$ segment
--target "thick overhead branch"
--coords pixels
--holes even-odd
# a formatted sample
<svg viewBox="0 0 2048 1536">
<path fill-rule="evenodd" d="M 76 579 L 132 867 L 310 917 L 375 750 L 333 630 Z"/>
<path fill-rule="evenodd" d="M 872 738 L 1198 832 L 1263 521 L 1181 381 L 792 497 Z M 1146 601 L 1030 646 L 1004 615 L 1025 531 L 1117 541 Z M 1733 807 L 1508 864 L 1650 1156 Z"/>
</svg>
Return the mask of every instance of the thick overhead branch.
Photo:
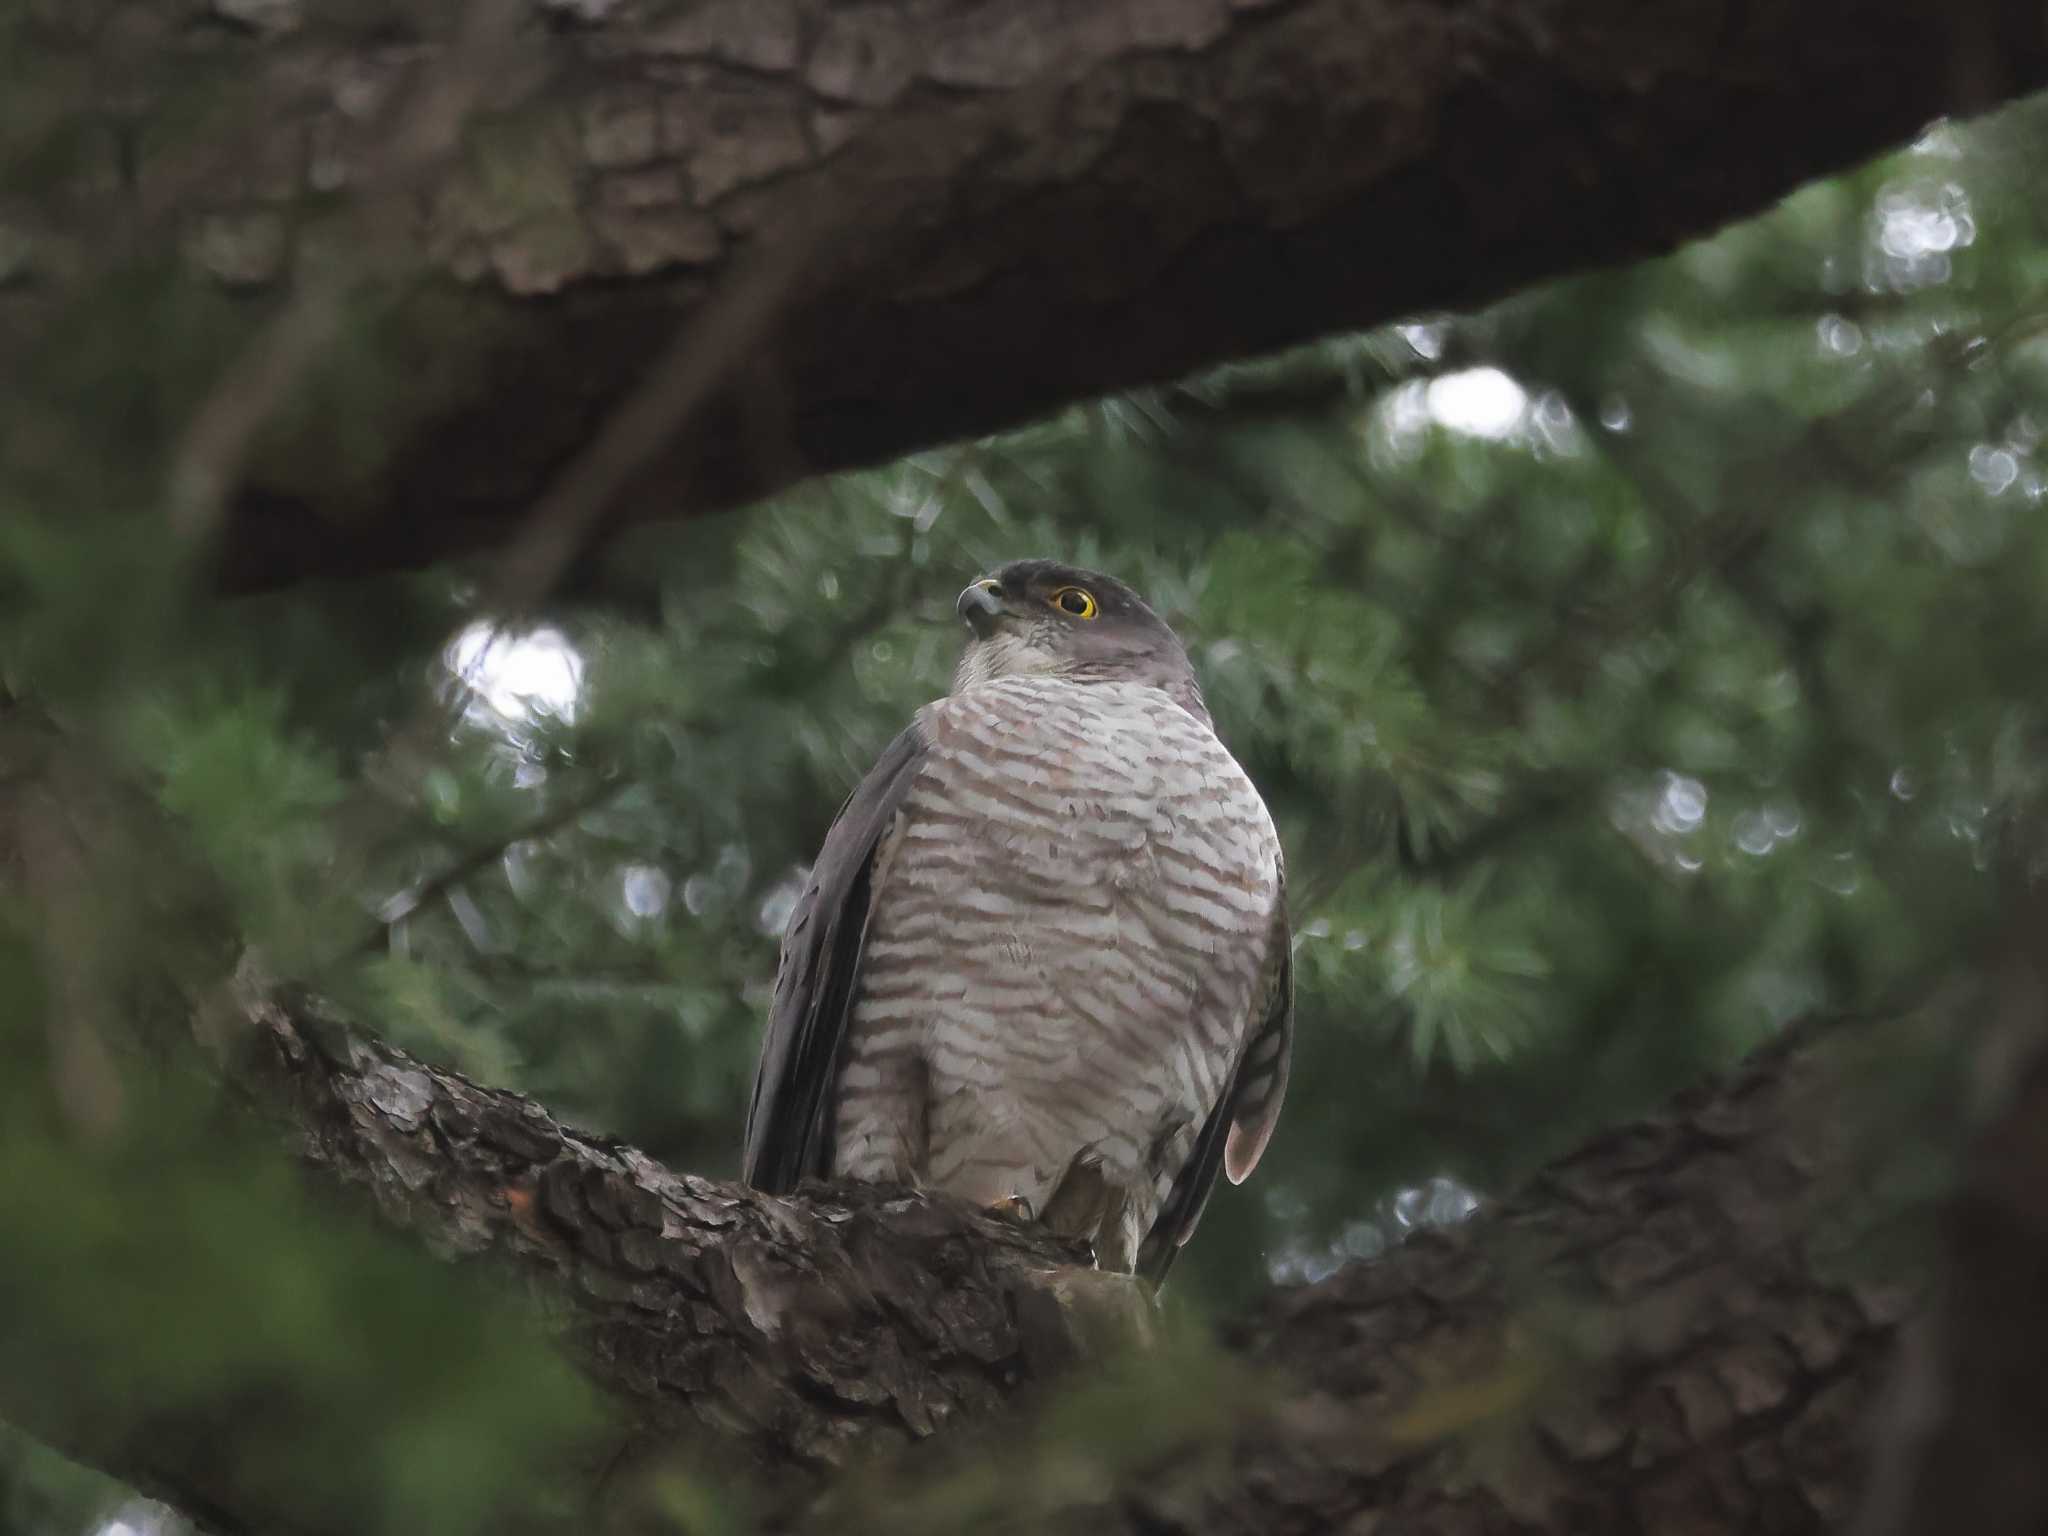
<svg viewBox="0 0 2048 1536">
<path fill-rule="evenodd" d="M 14 145 L 65 145 L 45 183 L 0 207 L 0 338 L 29 358 L 69 353 L 114 252 L 171 259 L 177 278 L 228 294 L 193 359 L 157 342 L 125 363 L 163 371 L 152 400 L 206 402 L 225 338 L 256 336 L 228 400 L 275 416 L 246 446 L 217 397 L 175 496 L 228 494 L 218 549 L 231 587 L 405 565 L 503 541 L 651 371 L 657 379 L 599 473 L 576 479 L 572 523 L 685 514 L 751 499 L 804 476 L 1023 421 L 1069 400 L 1408 312 L 1481 303 L 1566 270 L 1633 259 L 1762 208 L 1800 182 L 1901 141 L 1938 113 L 1981 108 L 2048 79 L 2048 41 L 2032 0 L 1945 7 L 1905 0 L 1738 6 L 1574 0 L 867 0 L 547 0 L 357 7 L 160 0 L 117 7 L 22 7 L 11 37 Z"/>
</svg>

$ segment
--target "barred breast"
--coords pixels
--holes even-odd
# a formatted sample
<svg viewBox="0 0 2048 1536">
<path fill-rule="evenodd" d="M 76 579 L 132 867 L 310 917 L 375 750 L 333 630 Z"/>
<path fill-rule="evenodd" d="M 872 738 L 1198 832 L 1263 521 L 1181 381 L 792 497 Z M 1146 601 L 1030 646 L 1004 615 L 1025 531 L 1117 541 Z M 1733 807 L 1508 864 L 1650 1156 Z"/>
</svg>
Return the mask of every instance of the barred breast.
<svg viewBox="0 0 2048 1536">
<path fill-rule="evenodd" d="M 988 1204 L 1014 1199 L 1094 1242 L 1103 1267 L 1126 1269 L 1227 1080 L 1264 1001 L 1273 913 L 1280 899 L 1278 838 L 1259 794 L 1207 724 L 1151 686 L 1031 678 L 993 681 L 934 702 L 919 717 L 930 748 L 875 859 L 869 928 L 835 1099 L 835 1176 L 924 1183 Z M 1072 1192 L 1086 1186 L 1099 1198 L 1075 1203 Z"/>
</svg>

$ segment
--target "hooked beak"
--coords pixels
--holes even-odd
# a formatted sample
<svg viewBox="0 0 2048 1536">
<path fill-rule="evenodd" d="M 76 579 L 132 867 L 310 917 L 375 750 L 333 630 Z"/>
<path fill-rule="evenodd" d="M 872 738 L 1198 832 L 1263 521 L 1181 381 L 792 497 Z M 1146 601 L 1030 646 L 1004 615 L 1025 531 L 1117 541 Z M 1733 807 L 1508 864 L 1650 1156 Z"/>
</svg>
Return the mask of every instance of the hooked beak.
<svg viewBox="0 0 2048 1536">
<path fill-rule="evenodd" d="M 972 628 L 977 638 L 988 638 L 1005 612 L 999 583 L 985 579 L 972 583 L 961 592 L 956 603 L 956 611 L 964 622 Z"/>
</svg>

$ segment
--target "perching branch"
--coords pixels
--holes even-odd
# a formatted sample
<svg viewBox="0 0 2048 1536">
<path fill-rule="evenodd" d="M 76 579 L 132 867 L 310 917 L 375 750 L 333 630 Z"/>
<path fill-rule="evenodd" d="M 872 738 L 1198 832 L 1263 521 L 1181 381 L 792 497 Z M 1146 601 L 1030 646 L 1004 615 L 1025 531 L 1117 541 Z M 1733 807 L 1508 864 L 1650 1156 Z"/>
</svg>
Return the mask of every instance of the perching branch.
<svg viewBox="0 0 2048 1536">
<path fill-rule="evenodd" d="M 1062 1441 L 1055 1455 L 1003 1428 L 1005 1476 L 985 1490 L 1014 1530 L 1310 1531 L 1377 1516 L 1399 1530 L 1430 1515 L 1487 1528 L 1676 1532 L 1685 1517 L 1794 1532 L 1831 1530 L 1861 1484 L 1861 1424 L 1916 1288 L 1912 1277 L 1863 1267 L 1846 1235 L 1883 1148 L 1852 1115 L 1859 1058 L 1969 1018 L 1968 1003 L 1951 1000 L 1941 1014 L 1810 1032 L 1763 1054 L 1735 1078 L 1597 1140 L 1543 1173 L 1515 1202 L 1308 1287 L 1281 1291 L 1222 1335 L 1263 1385 L 1130 1464 Z M 1100 1286 L 1076 1300 L 1066 1255 L 1044 1239 L 945 1201 L 888 1190 L 834 1189 L 787 1201 L 665 1169 L 628 1148 L 577 1133 L 522 1096 L 487 1089 L 366 1039 L 306 1001 L 245 994 L 238 1088 L 297 1146 L 312 1185 L 366 1196 L 359 1207 L 436 1257 L 483 1269 L 539 1300 L 569 1353 L 619 1410 L 611 1441 L 571 1500 L 579 1521 L 631 1513 L 636 1468 L 681 1455 L 772 1474 L 783 1498 L 814 1496 L 808 1474 L 994 1416 L 1100 1336 Z M 110 1381 L 105 1415 L 60 1426 L 71 1451 L 225 1526 L 329 1530 L 323 1510 L 245 1506 L 234 1458 L 167 1460 L 162 1442 L 123 1432 L 138 1410 Z M 961 1529 L 955 1467 L 978 1443 L 968 1438 L 841 1486 L 820 1528 L 858 1528 L 861 1500 L 884 1499 L 892 1530 Z M 40 1431 L 38 1383 L 14 1375 L 0 1385 L 0 1413 Z"/>
<path fill-rule="evenodd" d="M 892 1528 L 1226 1532 L 1393 1528 L 1832 1531 L 1863 1486 L 1863 1423 L 1920 1278 L 1864 1235 L 1923 1215 L 1899 1203 L 1929 1159 L 1952 1155 L 1968 1125 L 1954 1081 L 1916 1070 L 1900 1096 L 1897 1059 L 1956 1059 L 1957 1042 L 1995 1035 L 1998 990 L 1969 980 L 1892 1017 L 1797 1030 L 1744 1067 L 1550 1166 L 1508 1203 L 1312 1285 L 1279 1290 L 1219 1334 L 1226 1359 L 1176 1416 L 1140 1390 L 1120 1412 L 1148 1428 L 1113 1445 L 1016 1424 L 1058 1385 L 1101 1390 L 1108 1344 L 1150 1330 L 1149 1309 L 1125 1280 L 1092 1275 L 1049 1239 L 938 1197 L 827 1186 L 788 1200 L 666 1169 L 631 1148 L 569 1128 L 528 1097 L 484 1087 L 379 1043 L 315 998 L 263 985 L 245 965 L 243 980 L 178 1020 L 167 981 L 136 977 L 93 998 L 95 1028 L 138 1038 L 175 1071 L 215 1076 L 262 1134 L 243 1155 L 290 1158 L 320 1224 L 383 1232 L 421 1282 L 451 1264 L 492 1293 L 522 1295 L 612 1411 L 546 1473 L 559 1507 L 519 1509 L 520 1528 L 587 1530 L 639 1520 L 651 1479 L 680 1461 L 757 1485 L 785 1519 L 829 1529 Z M 0 1334 L 0 1417 L 229 1531 L 352 1531 L 360 1511 L 265 1473 L 268 1459 L 239 1453 L 254 1413 L 269 1446 L 339 1432 L 318 1378 L 271 1372 L 254 1403 L 243 1386 L 93 1369 L 95 1317 L 58 1309 Z M 152 806 L 107 781 L 92 753 L 16 719 L 0 735 L 0 868 L 18 869 L 25 834 L 84 892 L 102 859 L 177 859 Z M 190 1279 L 153 1299 L 152 1332 L 179 1333 L 178 1300 L 210 1289 Z M 105 1179 L 109 1210 L 134 1197 L 119 1161 L 79 1163 Z M 202 1263 L 237 1264 L 233 1231 L 211 1230 Z M 155 997 L 148 1020 L 114 1011 Z"/>
</svg>

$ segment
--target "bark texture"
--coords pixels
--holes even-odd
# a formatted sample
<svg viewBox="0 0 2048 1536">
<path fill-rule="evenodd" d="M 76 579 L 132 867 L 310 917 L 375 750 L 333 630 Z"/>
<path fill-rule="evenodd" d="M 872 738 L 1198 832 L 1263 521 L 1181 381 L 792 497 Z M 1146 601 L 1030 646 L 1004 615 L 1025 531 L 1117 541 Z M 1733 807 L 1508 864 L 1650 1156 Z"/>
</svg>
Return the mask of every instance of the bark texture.
<svg viewBox="0 0 2048 1536">
<path fill-rule="evenodd" d="M 1938 113 L 1981 108 L 2048 79 L 2048 38 L 2032 0 L 1940 8 L 1914 0 L 1816 0 L 1799 6 L 1546 0 L 490 0 L 468 6 L 318 6 L 291 0 L 23 6 L 11 40 L 15 136 L 57 169 L 0 205 L 0 340 L 28 357 L 75 348 L 99 314 L 109 261 L 137 259 L 154 280 L 222 294 L 194 359 L 148 348 L 155 405 L 190 403 L 195 421 L 172 495 L 224 499 L 220 579 L 232 588 L 405 565 L 498 543 L 540 499 L 574 535 L 595 521 L 680 515 L 752 499 L 799 478 L 1028 419 L 1067 401 L 1404 313 L 1486 302 L 1548 275 L 1641 257 L 1765 206 L 1801 181 L 1901 141 Z M 586 476 L 570 468 L 638 389 L 640 401 Z"/>
<path fill-rule="evenodd" d="M 1927 1146 L 1898 1123 L 1882 1138 L 1856 1108 L 1860 1055 L 1905 1048 L 1925 1022 L 1819 1029 L 1765 1052 L 1731 1080 L 1687 1094 L 1662 1114 L 1607 1134 L 1548 1170 L 1514 1201 L 1454 1229 L 1421 1234 L 1381 1262 L 1354 1265 L 1313 1286 L 1282 1290 L 1224 1332 L 1225 1343 L 1270 1385 L 1247 1395 L 1247 1416 L 1219 1432 L 1188 1436 L 1141 1466 L 1015 1479 L 1013 1486 L 1050 1490 L 989 1508 L 987 1528 L 1247 1536 L 1253 1533 L 1609 1533 L 1646 1536 L 1733 1532 L 1814 1533 L 1843 1530 L 1866 1485 L 1866 1422 L 1887 1373 L 1895 1334 L 1921 1295 L 1914 1274 L 1864 1255 L 1869 1188 L 1904 1143 Z M 953 1507 L 920 1524 L 913 1496 L 893 1490 L 886 1502 L 897 1528 L 945 1530 Z M 836 1505 L 816 1525 L 825 1531 L 846 1513 Z"/>
<path fill-rule="evenodd" d="M 1075 1471 L 1070 1442 L 1043 1468 L 1014 1430 L 1001 1430 L 995 1503 L 964 1506 L 981 1528 L 1210 1532 L 1408 1531 L 1819 1532 L 1836 1529 L 1862 1480 L 1861 1431 L 1896 1328 L 1918 1292 L 1911 1280 L 1846 1264 L 1845 1217 L 1881 1159 L 1851 1111 L 1872 1026 L 1840 1025 L 1775 1047 L 1734 1078 L 1595 1142 L 1548 1171 L 1515 1202 L 1314 1285 L 1283 1291 L 1226 1331 L 1225 1343 L 1260 1383 L 1222 1423 L 1169 1434 L 1136 1461 Z M 605 1509 L 636 1459 L 736 1449 L 765 1470 L 826 1469 L 994 1412 L 1142 1314 L 1121 1285 L 1078 1287 L 1046 1240 L 955 1205 L 897 1191 L 828 1189 L 787 1201 L 661 1168 L 632 1149 L 575 1133 L 527 1098 L 482 1087 L 355 1034 L 312 1001 L 243 1000 L 239 1088 L 290 1133 L 316 1185 L 366 1191 L 378 1214 L 440 1257 L 482 1267 L 540 1300 L 574 1358 L 624 1411 L 603 1453 L 562 1476 L 587 1478 L 576 1521 Z M 37 1382 L 10 1375 L 0 1390 L 8 1418 L 228 1529 L 329 1530 L 338 1512 L 243 1488 L 232 1456 L 206 1455 L 207 1434 L 113 1415 L 42 1422 Z M 843 1481 L 812 1516 L 819 1528 L 959 1529 L 964 1507 L 931 1448 L 883 1473 Z"/>
<path fill-rule="evenodd" d="M 539 1292 L 579 1358 L 608 1390 L 632 1405 L 634 1442 L 712 1435 L 737 1443 L 760 1467 L 824 1469 L 864 1438 L 922 1438 L 952 1422 L 991 1410 L 1027 1376 L 1065 1359 L 1072 1336 L 1042 1279 L 1077 1255 L 1046 1236 L 985 1217 L 964 1204 L 874 1188 L 821 1189 L 816 1198 L 788 1200 L 666 1169 L 629 1147 L 576 1133 L 527 1097 L 483 1087 L 331 1023 L 301 1027 L 308 1014 L 266 1002 L 254 1006 L 256 1065 L 243 1082 L 302 1138 L 302 1153 L 321 1176 L 369 1191 L 378 1212 L 447 1259 L 489 1255 Z"/>
</svg>

